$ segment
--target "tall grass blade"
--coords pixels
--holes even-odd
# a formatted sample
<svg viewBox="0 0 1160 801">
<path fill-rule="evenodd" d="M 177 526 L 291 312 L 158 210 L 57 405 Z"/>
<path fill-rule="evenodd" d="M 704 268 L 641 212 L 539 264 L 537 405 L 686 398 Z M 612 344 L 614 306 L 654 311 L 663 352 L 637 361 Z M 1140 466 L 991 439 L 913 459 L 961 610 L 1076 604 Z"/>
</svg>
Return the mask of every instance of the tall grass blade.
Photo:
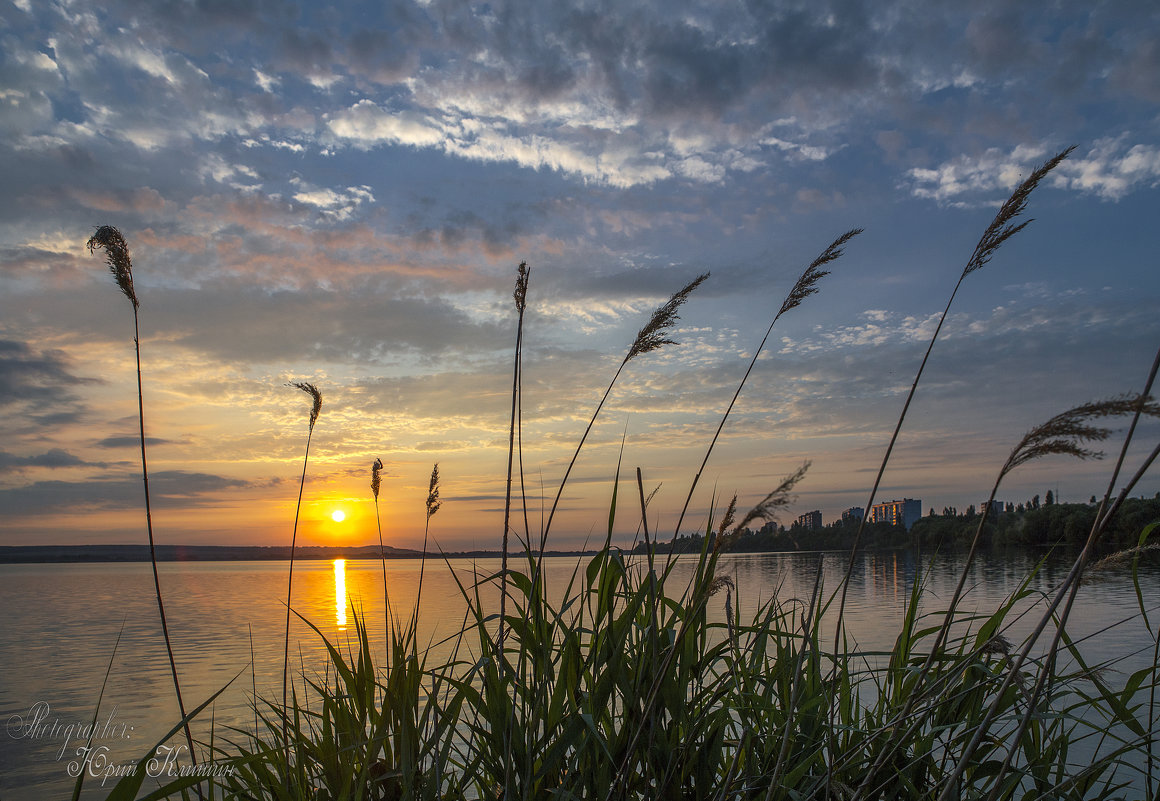
<svg viewBox="0 0 1160 801">
<path fill-rule="evenodd" d="M 296 538 L 313 430 L 319 417 L 322 406 L 322 397 L 320 392 L 313 384 L 305 382 L 292 382 L 287 385 L 298 389 L 311 396 L 312 404 L 309 416 L 308 436 L 304 456 L 298 496 L 296 505 L 288 572 L 284 650 L 284 662 L 282 696 L 283 709 L 287 708 L 288 694 L 289 646 L 292 601 L 292 592 L 293 572 L 296 549 Z"/>
<path fill-rule="evenodd" d="M 139 417 L 139 435 L 147 528 L 156 599 L 176 696 L 181 714 L 186 715 L 161 591 L 152 524 L 151 501 L 146 453 L 146 442 L 144 425 L 143 390 L 138 310 L 140 305 L 133 282 L 131 257 L 127 243 L 118 229 L 112 226 L 99 226 L 86 244 L 91 254 L 99 248 L 104 250 L 108 266 L 119 288 L 131 302 L 133 311 Z M 196 761 L 192 735 L 187 725 L 185 731 L 192 761 Z"/>
</svg>

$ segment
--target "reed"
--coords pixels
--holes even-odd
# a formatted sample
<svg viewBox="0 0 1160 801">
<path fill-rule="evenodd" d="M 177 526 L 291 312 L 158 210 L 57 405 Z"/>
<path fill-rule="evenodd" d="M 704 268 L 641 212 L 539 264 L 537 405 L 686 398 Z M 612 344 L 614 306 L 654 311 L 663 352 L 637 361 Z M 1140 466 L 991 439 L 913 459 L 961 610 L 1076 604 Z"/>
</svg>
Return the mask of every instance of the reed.
<svg viewBox="0 0 1160 801">
<path fill-rule="evenodd" d="M 499 633 L 497 658 L 503 660 L 503 645 L 506 628 L 507 575 L 509 547 L 509 534 L 511 530 L 511 511 L 513 472 L 518 409 L 522 387 L 521 380 L 523 329 L 530 269 L 525 261 L 519 264 L 513 297 L 518 317 L 514 355 L 513 379 L 506 479 L 502 549 Z"/>
<path fill-rule="evenodd" d="M 1057 415 L 1028 431 L 1011 452 L 999 471 L 976 528 L 960 576 L 926 657 L 913 679 L 914 690 L 906 694 L 906 700 L 898 714 L 898 725 L 914 729 L 921 725 L 922 716 L 912 714 L 921 703 L 929 702 L 932 692 L 940 689 L 924 683 L 940 654 L 952 627 L 992 506 L 1002 482 L 1015 468 L 1043 458 L 1060 455 L 1083 460 L 1102 458 L 1102 454 L 1089 448 L 1087 444 L 1106 440 L 1111 433 L 1110 429 L 1093 424 L 1098 420 L 1135 413 L 1140 406 L 1140 397 L 1123 396 L 1080 405 Z M 877 790 L 869 783 L 883 768 L 896 751 L 897 742 L 906 742 L 904 737 L 886 743 L 854 798 L 872 797 Z M 1144 407 L 1152 415 L 1160 413 L 1160 407 L 1148 402 Z M 987 641 L 982 648 L 995 648 L 996 642 Z"/>
<path fill-rule="evenodd" d="M 440 479 L 438 463 L 433 465 L 429 481 L 429 489 L 425 504 L 425 519 L 424 538 L 416 599 L 412 621 L 412 627 L 417 626 L 417 622 L 422 598 L 422 589 L 428 551 L 428 544 L 431 518 L 437 513 L 441 506 L 439 483 Z"/>
<path fill-rule="evenodd" d="M 834 628 L 833 650 L 837 654 L 843 633 L 842 627 L 848 592 L 849 580 L 854 568 L 856 555 L 882 479 L 925 368 L 955 298 L 966 277 L 989 263 L 1002 244 L 1029 225 L 1032 220 L 1020 220 L 1027 207 L 1031 194 L 1043 179 L 1076 148 L 1071 145 L 1035 169 L 1013 192 L 1003 204 L 980 238 L 954 286 L 929 342 L 906 398 L 888 443 L 864 508 L 864 513 L 850 548 L 850 553 L 845 580 L 840 583 L 838 612 Z"/>
<path fill-rule="evenodd" d="M 391 620 L 386 567 L 385 551 L 382 536 L 381 518 L 379 507 L 379 496 L 384 466 L 380 458 L 376 458 L 372 466 L 372 476 L 370 485 L 374 501 L 377 533 L 380 547 L 380 554 L 382 573 L 384 608 L 384 631 L 389 630 Z"/>
<path fill-rule="evenodd" d="M 831 272 L 820 268 L 835 261 L 843 255 L 845 245 L 854 237 L 862 233 L 864 229 L 856 228 L 848 231 L 837 238 L 816 258 L 806 268 L 790 290 L 768 327 L 730 401 L 706 450 L 705 454 L 692 482 L 674 530 L 674 537 L 680 535 L 680 529 L 697 486 L 720 435 L 775 325 L 782 315 L 799 306 L 805 299 L 819 291 L 818 283 Z"/>
<path fill-rule="evenodd" d="M 287 708 L 289 664 L 289 647 L 292 604 L 292 590 L 294 562 L 296 547 L 296 539 L 313 430 L 321 412 L 322 404 L 322 397 L 320 392 L 313 384 L 305 382 L 292 382 L 286 385 L 298 389 L 311 396 L 312 403 L 309 415 L 308 432 L 292 533 L 292 542 L 289 563 L 287 587 L 286 616 L 284 644 L 284 662 L 282 696 L 282 707 Z"/>
<path fill-rule="evenodd" d="M 1067 576 L 1015 661 L 1013 670 L 1018 670 L 1027 659 L 1032 648 L 1061 605 L 1055 632 L 1028 703 L 1028 709 L 1021 718 L 1016 737 L 1020 736 L 1030 728 L 1033 712 L 1046 684 L 1053 679 L 1053 669 L 1060 645 L 1065 637 L 1066 622 L 1073 606 L 1084 571 L 1091 559 L 1094 549 L 1109 521 L 1160 453 L 1160 444 L 1155 447 L 1128 482 L 1122 488 L 1113 503 L 1111 499 L 1140 418 L 1146 415 L 1152 417 L 1160 416 L 1160 406 L 1153 402 L 1150 394 L 1160 367 L 1160 350 L 1158 350 L 1141 393 L 1133 397 L 1124 397 L 1105 403 L 1116 410 L 1109 414 L 1132 414 L 1133 418 L 1110 478 L 1107 489 L 1088 537 Z M 998 711 L 988 710 L 971 745 L 977 748 L 977 741 L 986 734 Z M 999 779 L 1011 769 L 1014 753 L 1008 750 L 999 769 Z M 1083 426 L 1088 417 L 1098 415 L 1096 411 L 1085 409 L 1086 416 L 1077 421 L 1067 420 L 1064 425 Z M 1040 449 L 1050 448 L 1055 440 L 1048 434 L 1045 444 L 1036 443 Z M 960 766 L 974 755 L 969 748 L 960 760 Z M 987 801 L 994 801 L 996 797 L 993 791 Z M 945 791 L 940 801 L 950 798 Z M 1066 442 L 1066 434 L 1058 437 Z"/>
<path fill-rule="evenodd" d="M 933 333 L 906 398 L 878 470 L 865 507 L 865 511 L 850 549 L 850 558 L 847 571 L 847 581 L 842 582 L 834 642 L 836 651 L 839 643 L 842 620 L 846 603 L 849 576 L 853 569 L 855 556 L 884 473 L 931 353 L 955 298 L 965 278 L 988 264 L 1002 244 L 1029 225 L 1033 220 L 1018 221 L 1025 211 L 1031 195 L 1042 180 L 1074 150 L 1076 146 L 1070 146 L 1039 166 L 1019 185 L 1002 205 L 980 238 L 951 292 L 950 296 Z"/>
<path fill-rule="evenodd" d="M 675 293 L 663 304 L 656 309 L 634 339 L 604 392 L 575 450 L 562 479 L 541 534 L 540 551 L 544 548 L 561 497 L 573 467 L 603 406 L 626 365 L 636 357 L 659 349 L 665 346 L 679 344 L 671 338 L 671 329 L 679 320 L 678 310 L 687 300 L 690 294 L 710 276 L 705 272 Z"/>
<path fill-rule="evenodd" d="M 101 248 L 106 256 L 107 264 L 119 288 L 132 304 L 133 313 L 139 417 L 139 436 L 147 529 L 155 593 L 163 635 L 180 713 L 184 719 L 186 714 L 165 611 L 159 577 L 152 520 L 144 420 L 142 371 L 138 312 L 140 304 L 134 285 L 130 252 L 126 241 L 120 231 L 111 225 L 99 226 L 87 242 L 90 254 Z M 187 723 L 184 728 L 191 759 L 196 762 L 197 757 L 190 728 Z"/>
</svg>

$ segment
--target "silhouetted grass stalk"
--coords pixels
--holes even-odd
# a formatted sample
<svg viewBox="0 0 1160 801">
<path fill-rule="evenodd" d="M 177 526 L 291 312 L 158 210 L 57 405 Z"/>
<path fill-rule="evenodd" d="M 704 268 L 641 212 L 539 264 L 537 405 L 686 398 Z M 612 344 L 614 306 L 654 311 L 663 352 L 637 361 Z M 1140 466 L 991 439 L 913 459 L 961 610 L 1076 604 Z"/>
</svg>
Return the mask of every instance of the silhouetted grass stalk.
<svg viewBox="0 0 1160 801">
<path fill-rule="evenodd" d="M 844 580 L 840 584 L 840 597 L 834 633 L 833 645 L 835 656 L 841 647 L 843 621 L 850 579 L 853 573 L 857 552 L 867 522 L 870 517 L 881 481 L 922 375 L 955 298 L 966 276 L 986 265 L 1004 242 L 1027 226 L 1031 219 L 1015 223 L 1025 210 L 1031 194 L 1043 178 L 1074 150 L 1073 146 L 1062 151 L 1032 172 L 1003 204 L 981 237 L 958 279 L 940 316 L 906 398 L 878 470 L 853 542 L 850 547 L 850 555 Z M 831 746 L 831 759 L 837 758 Z"/>
<path fill-rule="evenodd" d="M 948 636 L 995 499 L 1003 479 L 1017 467 L 1048 456 L 1063 455 L 1082 460 L 1102 458 L 1101 454 L 1086 447 L 1087 443 L 1103 441 L 1111 434 L 1110 430 L 1092 424 L 1093 420 L 1139 412 L 1140 398 L 1130 396 L 1083 404 L 1058 415 L 1029 431 L 1013 449 L 998 473 L 987 501 L 984 506 L 957 583 L 927 656 L 912 682 L 915 687 L 924 687 L 924 691 L 910 692 L 898 716 L 898 725 L 914 729 L 923 724 L 921 716 L 910 717 L 918 703 L 927 701 L 937 687 L 924 686 L 923 682 L 942 653 L 942 647 Z M 877 790 L 868 783 L 895 753 L 896 744 L 907 741 L 905 736 L 890 738 L 883 732 L 886 743 L 855 797 L 855 801 Z M 1160 413 L 1160 409 L 1152 407 L 1152 413 Z"/>
<path fill-rule="evenodd" d="M 139 436 L 147 528 L 151 562 L 155 588 L 155 594 L 175 692 L 182 718 L 187 717 L 181 690 L 162 597 L 151 516 L 151 501 L 146 453 L 146 444 L 144 424 L 143 391 L 138 311 L 140 303 L 135 291 L 132 273 L 132 263 L 127 243 L 117 228 L 108 225 L 99 227 L 86 243 L 91 254 L 99 247 L 104 250 L 109 268 L 118 286 L 132 304 L 133 314 L 139 417 Z M 190 729 L 186 722 L 184 728 L 191 761 L 196 764 L 197 758 Z"/>
<path fill-rule="evenodd" d="M 390 607 L 385 560 L 385 550 L 382 538 L 381 518 L 379 507 L 379 496 L 382 478 L 381 473 L 384 467 L 380 458 L 376 458 L 372 466 L 372 476 L 370 484 L 374 501 L 377 531 L 380 550 L 383 586 L 385 632 L 389 631 L 391 623 Z"/>
<path fill-rule="evenodd" d="M 521 360 L 524 316 L 526 307 L 526 297 L 530 270 L 525 262 L 521 262 L 518 268 L 518 274 L 513 295 L 518 317 L 514 357 L 509 445 L 506 479 L 502 550 L 500 608 L 500 614 L 497 650 L 497 658 L 501 660 L 501 669 L 504 668 L 503 646 L 506 630 L 506 608 L 508 575 L 509 535 L 511 528 L 511 508 L 513 471 L 517 422 L 517 413 L 521 388 Z"/>
<path fill-rule="evenodd" d="M 429 482 L 429 490 L 425 505 L 426 514 L 423 546 L 420 563 L 420 568 L 415 605 L 412 620 L 412 629 L 417 626 L 422 594 L 422 590 L 428 547 L 430 520 L 438 511 L 441 506 L 439 483 L 440 479 L 438 463 L 434 463 Z"/>
<path fill-rule="evenodd" d="M 704 457 L 694 477 L 674 530 L 674 537 L 680 536 L 680 528 L 700 479 L 727 420 L 761 353 L 777 321 L 785 313 L 800 305 L 803 300 L 818 291 L 817 285 L 820 279 L 831 273 L 820 268 L 840 258 L 844 252 L 843 248 L 846 243 L 865 229 L 858 228 L 846 232 L 831 243 L 805 270 L 791 289 L 769 325 L 730 401 L 709 444 Z"/>
<path fill-rule="evenodd" d="M 292 589 L 293 571 L 296 548 L 296 538 L 313 430 L 320 414 L 322 403 L 321 393 L 313 384 L 305 382 L 292 382 L 287 385 L 296 388 L 311 396 L 312 404 L 309 419 L 308 437 L 306 443 L 292 534 L 292 543 L 289 561 L 284 648 L 284 662 L 282 696 L 282 709 L 287 708 L 288 694 L 288 673 L 289 661 L 288 656 L 292 603 Z M 285 728 L 283 732 L 285 740 Z"/>
<path fill-rule="evenodd" d="M 655 310 L 647 323 L 638 333 L 603 394 L 575 450 L 562 479 L 541 534 L 540 550 L 543 551 L 560 499 L 579 454 L 602 408 L 624 368 L 635 357 L 661 348 L 666 345 L 678 344 L 669 338 L 670 330 L 679 319 L 678 310 L 686 301 L 693 290 L 710 276 L 705 272 L 671 296 L 669 300 Z"/>
<path fill-rule="evenodd" d="M 1027 226 L 1034 219 L 1029 219 L 1017 224 L 1015 222 L 1024 212 L 1031 193 L 1043 178 L 1076 148 L 1072 146 L 1062 151 L 1039 167 L 1020 185 L 1004 203 L 980 239 L 956 283 L 936 326 L 907 396 L 878 470 L 851 548 L 846 578 L 841 585 L 841 597 L 835 629 L 835 652 L 840 644 L 840 634 L 850 576 L 854 567 L 856 553 L 885 471 L 919 382 L 952 304 L 966 276 L 986 265 L 1004 242 Z"/>
<path fill-rule="evenodd" d="M 1041 670 L 1016 736 L 1021 736 L 1026 730 L 1045 683 L 1052 674 L 1060 643 L 1081 582 L 1081 578 L 1096 545 L 1111 519 L 1133 488 L 1160 453 L 1159 445 L 1140 467 L 1132 478 L 1121 490 L 1114 504 L 1105 510 L 1113 492 L 1140 419 L 1144 414 L 1160 418 L 1160 408 L 1151 402 L 1150 394 L 1160 367 L 1160 350 L 1158 350 L 1141 394 L 1135 398 L 1126 398 L 1119 401 L 1124 408 L 1120 413 L 1132 412 L 1133 416 L 1094 523 L 1085 542 L 1068 575 L 1057 592 L 1056 606 L 1060 597 L 1066 596 L 1045 661 L 1045 667 Z M 1013 749 L 1006 754 L 999 775 L 999 780 L 1010 769 Z M 993 791 L 988 797 L 988 801 L 993 801 L 996 797 Z M 1043 622 L 1050 620 L 1049 615 L 1044 614 Z M 1029 644 L 1023 650 L 1029 652 Z"/>
</svg>

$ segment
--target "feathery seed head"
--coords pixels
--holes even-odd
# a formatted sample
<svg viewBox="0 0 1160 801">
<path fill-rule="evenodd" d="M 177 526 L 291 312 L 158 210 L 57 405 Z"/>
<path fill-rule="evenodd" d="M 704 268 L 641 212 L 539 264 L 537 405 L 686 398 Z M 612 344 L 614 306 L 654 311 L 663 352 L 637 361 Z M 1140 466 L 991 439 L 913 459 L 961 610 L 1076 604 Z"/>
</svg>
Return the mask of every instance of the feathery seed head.
<svg viewBox="0 0 1160 801">
<path fill-rule="evenodd" d="M 1151 552 L 1160 551 L 1160 543 L 1154 542 L 1133 547 L 1116 552 L 1101 559 L 1089 566 L 1082 577 L 1085 583 L 1105 571 L 1120 568 L 1125 563 Z"/>
<path fill-rule="evenodd" d="M 712 597 L 723 590 L 730 591 L 735 588 L 735 584 L 731 576 L 716 576 L 709 584 L 707 588 L 707 596 Z"/>
<path fill-rule="evenodd" d="M 98 227 L 86 244 L 91 254 L 98 248 L 104 249 L 108 265 L 120 289 L 133 304 L 135 310 L 140 305 L 134 289 L 131 260 L 127 243 L 117 228 L 107 225 Z"/>
<path fill-rule="evenodd" d="M 739 532 L 737 531 L 730 532 L 729 530 L 735 517 L 737 501 L 737 495 L 734 495 L 729 504 L 721 521 L 715 541 L 714 549 L 719 551 L 730 545 L 737 539 Z"/>
<path fill-rule="evenodd" d="M 439 509 L 441 504 L 439 497 L 439 476 L 438 465 L 436 462 L 431 473 L 429 488 L 429 492 L 426 503 L 426 513 L 428 521 Z"/>
<path fill-rule="evenodd" d="M 379 495 L 381 483 L 381 473 L 383 466 L 382 460 L 377 457 L 372 467 L 372 472 L 371 487 L 374 499 L 377 501 Z"/>
<path fill-rule="evenodd" d="M 1003 634 L 994 634 L 984 645 L 982 649 L 982 653 L 991 655 L 1008 656 L 1011 651 L 1011 643 Z"/>
<path fill-rule="evenodd" d="M 709 277 L 709 273 L 703 273 L 678 292 L 672 295 L 668 301 L 656 309 L 648 322 L 638 333 L 623 362 L 627 362 L 638 355 L 658 349 L 663 346 L 677 343 L 669 337 L 669 329 L 680 319 L 677 311 L 693 290 Z"/>
<path fill-rule="evenodd" d="M 310 415 L 310 420 L 309 427 L 312 430 L 320 414 L 322 403 L 321 393 L 313 384 L 305 382 L 291 382 L 286 385 L 291 386 L 299 389 L 308 394 L 312 397 L 313 403 Z"/>
<path fill-rule="evenodd" d="M 789 293 L 779 311 L 778 316 L 800 305 L 804 299 L 818 291 L 817 286 L 818 282 L 831 272 L 819 269 L 824 265 L 836 260 L 844 253 L 843 246 L 856 235 L 862 233 L 864 229 L 858 228 L 846 232 L 835 240 L 808 266 Z"/>
<path fill-rule="evenodd" d="M 1018 224 L 1012 222 L 1024 212 L 1031 193 L 1042 179 L 1074 150 L 1076 146 L 1070 146 L 1033 171 L 1031 175 L 1016 188 L 1012 194 L 1003 204 L 992 222 L 984 232 L 962 274 L 963 277 L 985 265 L 1001 245 L 1005 241 L 1028 225 L 1032 220 L 1027 220 Z"/>
<path fill-rule="evenodd" d="M 1000 479 L 1016 467 L 1036 459 L 1055 454 L 1072 456 L 1079 459 L 1101 459 L 1103 454 L 1085 447 L 1085 443 L 1104 441 L 1111 433 L 1110 429 L 1093 425 L 1091 421 L 1102 418 L 1134 414 L 1139 410 L 1141 414 L 1153 417 L 1160 417 L 1160 406 L 1149 396 L 1130 394 L 1102 401 L 1086 403 L 1059 414 L 1028 432 L 1013 450 L 1000 472 Z"/>
<path fill-rule="evenodd" d="M 807 461 L 793 473 L 783 479 L 781 483 L 760 502 L 752 508 L 734 529 L 733 533 L 738 533 L 754 520 L 759 519 L 767 521 L 775 521 L 777 513 L 787 507 L 793 500 L 792 489 L 805 475 L 812 462 Z"/>
<path fill-rule="evenodd" d="M 518 313 L 523 313 L 526 307 L 526 298 L 528 281 L 530 274 L 530 269 L 527 265 L 526 261 L 522 261 L 518 267 L 518 274 L 513 295 Z"/>
</svg>

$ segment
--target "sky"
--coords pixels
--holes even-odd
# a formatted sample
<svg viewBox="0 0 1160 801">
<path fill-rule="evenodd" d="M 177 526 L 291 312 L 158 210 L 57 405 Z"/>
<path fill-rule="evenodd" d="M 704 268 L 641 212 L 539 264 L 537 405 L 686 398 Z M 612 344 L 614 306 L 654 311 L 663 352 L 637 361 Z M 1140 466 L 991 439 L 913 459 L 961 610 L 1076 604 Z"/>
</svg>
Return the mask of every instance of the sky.
<svg viewBox="0 0 1160 801">
<path fill-rule="evenodd" d="M 640 520 L 635 468 L 651 493 L 650 528 L 668 537 L 717 423 L 777 309 L 803 268 L 842 232 L 864 227 L 811 298 L 779 319 L 708 464 L 683 529 L 697 529 L 734 494 L 745 510 L 806 461 L 812 464 L 782 522 L 818 508 L 827 522 L 863 504 L 936 320 L 997 205 L 1040 163 L 1071 144 L 1077 148 L 1031 196 L 1028 226 L 962 282 L 877 497 L 922 499 L 924 511 L 982 502 L 1007 454 L 1027 429 L 1076 404 L 1141 389 L 1160 341 L 1156 219 L 1160 216 L 1160 8 L 1153 2 L 616 2 L 369 2 L 0 0 L 0 545 L 145 542 L 131 306 L 86 241 L 98 225 L 116 225 L 131 247 L 140 320 L 146 434 L 156 537 L 163 544 L 289 544 L 307 436 L 310 399 L 287 382 L 316 383 L 324 402 L 311 442 L 298 543 L 312 545 L 377 543 L 369 473 L 376 457 L 385 464 L 378 510 L 386 545 L 420 547 L 431 466 L 439 463 L 442 509 L 430 520 L 432 541 L 447 549 L 500 547 L 517 312 L 511 296 L 518 263 L 531 266 L 524 344 L 523 466 L 530 529 L 537 531 L 588 420 L 638 330 L 660 303 L 703 271 L 711 274 L 682 307 L 671 345 L 627 364 L 579 455 L 548 545 L 569 549 L 604 537 L 619 459 L 622 481 L 614 541 L 632 542 Z M 1127 421 L 1115 421 L 1105 461 L 1032 463 L 1009 476 L 998 496 L 1016 503 L 1051 489 L 1068 502 L 1103 493 Z M 1160 433 L 1146 424 L 1127 460 L 1132 471 Z M 1153 473 L 1136 492 L 1160 491 Z"/>
</svg>

